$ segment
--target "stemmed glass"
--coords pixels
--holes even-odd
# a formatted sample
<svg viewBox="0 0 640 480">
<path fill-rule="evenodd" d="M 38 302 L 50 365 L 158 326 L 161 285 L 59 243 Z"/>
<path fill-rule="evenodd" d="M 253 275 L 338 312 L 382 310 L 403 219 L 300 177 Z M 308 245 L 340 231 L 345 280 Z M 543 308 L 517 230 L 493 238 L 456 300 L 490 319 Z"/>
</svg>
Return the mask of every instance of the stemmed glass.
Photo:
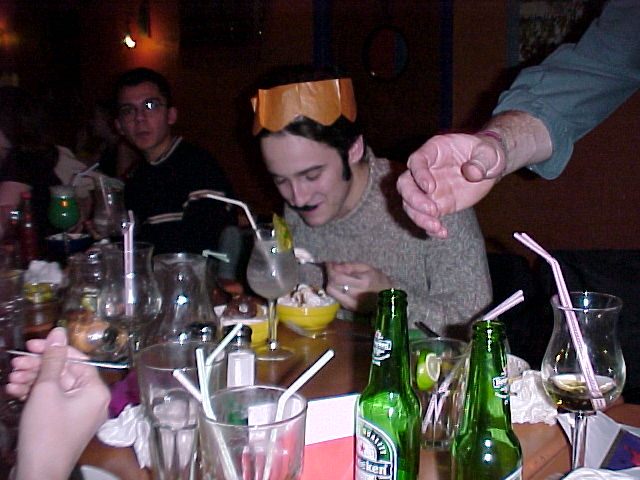
<svg viewBox="0 0 640 480">
<path fill-rule="evenodd" d="M 69 243 L 67 230 L 78 223 L 80 216 L 80 210 L 74 195 L 74 188 L 70 186 L 59 185 L 50 187 L 51 198 L 48 211 L 48 220 L 53 226 L 63 231 L 63 237 L 65 253 L 65 257 L 69 255 Z"/>
<path fill-rule="evenodd" d="M 572 434 L 572 470 L 584 466 L 585 454 L 587 419 L 596 412 L 576 354 L 576 349 L 572 341 L 565 312 L 573 312 L 577 319 L 586 348 L 588 358 L 592 365 L 599 389 L 607 406 L 619 397 L 625 382 L 626 373 L 625 364 L 616 334 L 616 324 L 623 302 L 617 297 L 606 294 L 590 292 L 570 292 L 572 308 L 562 307 L 556 295 L 551 300 L 554 313 L 554 330 L 542 362 L 541 375 L 544 387 L 547 393 L 560 409 L 574 413 L 574 424 Z"/>
<path fill-rule="evenodd" d="M 288 359 L 293 355 L 292 351 L 280 346 L 277 340 L 277 329 L 275 305 L 277 298 L 290 292 L 297 285 L 298 270 L 293 248 L 282 250 L 278 248 L 275 231 L 272 225 L 259 226 L 256 232 L 256 236 L 247 269 L 247 280 L 252 291 L 268 300 L 268 336 L 267 345 L 257 350 L 257 359 L 275 361 Z"/>
</svg>

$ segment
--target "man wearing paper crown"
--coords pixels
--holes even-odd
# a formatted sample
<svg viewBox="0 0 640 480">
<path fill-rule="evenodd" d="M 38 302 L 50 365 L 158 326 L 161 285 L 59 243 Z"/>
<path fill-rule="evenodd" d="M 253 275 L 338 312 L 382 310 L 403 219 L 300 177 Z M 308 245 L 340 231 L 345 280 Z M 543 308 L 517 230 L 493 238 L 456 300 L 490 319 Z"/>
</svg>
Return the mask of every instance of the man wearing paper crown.
<svg viewBox="0 0 640 480">
<path fill-rule="evenodd" d="M 404 166 L 376 157 L 366 144 L 356 118 L 356 104 L 351 80 L 329 72 L 297 68 L 270 80 L 252 99 L 255 114 L 253 132 L 258 137 L 265 164 L 286 204 L 285 217 L 291 228 L 295 245 L 307 249 L 317 261 L 327 261 L 327 292 L 337 299 L 345 309 L 366 314 L 374 309 L 377 292 L 393 287 L 409 292 L 409 322 L 423 321 L 441 335 L 467 336 L 468 322 L 488 305 L 491 299 L 491 288 L 483 239 L 474 212 L 470 209 L 445 218 L 450 234 L 446 240 L 429 238 L 415 226 L 402 210 L 402 200 L 395 190 L 395 181 Z"/>
</svg>

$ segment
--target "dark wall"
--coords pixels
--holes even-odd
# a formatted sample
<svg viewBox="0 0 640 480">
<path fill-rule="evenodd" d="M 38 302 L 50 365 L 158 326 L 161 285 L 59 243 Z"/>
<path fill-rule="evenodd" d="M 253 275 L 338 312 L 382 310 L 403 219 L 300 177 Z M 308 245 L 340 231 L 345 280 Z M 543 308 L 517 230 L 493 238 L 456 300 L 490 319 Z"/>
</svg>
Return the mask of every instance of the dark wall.
<svg viewBox="0 0 640 480">
<path fill-rule="evenodd" d="M 264 0 L 258 40 L 239 45 L 209 45 L 180 48 L 180 13 L 178 0 L 149 0 L 151 38 L 140 34 L 137 23 L 139 0 L 42 0 L 38 1 L 0 0 L 0 28 L 5 29 L 0 46 L 3 71 L 16 70 L 24 87 L 46 93 L 54 100 L 61 143 L 73 141 L 75 126 L 81 122 L 83 109 L 109 93 L 113 77 L 127 68 L 143 65 L 159 70 L 173 81 L 179 113 L 178 130 L 214 153 L 232 178 L 237 194 L 257 211 L 267 213 L 280 205 L 279 197 L 261 167 L 250 132 L 249 86 L 267 69 L 279 65 L 313 61 L 313 0 Z M 637 133 L 640 129 L 640 98 L 634 98 L 576 146 L 573 160 L 561 178 L 553 182 L 515 174 L 503 180 L 477 209 L 490 250 L 525 251 L 510 238 L 513 231 L 525 230 L 548 248 L 638 248 L 639 233 L 634 220 L 639 217 Z M 378 153 L 403 157 L 438 129 L 440 112 L 439 31 L 440 0 L 409 0 L 382 2 L 378 0 L 327 0 L 332 14 L 331 34 L 333 59 L 353 74 L 360 114 L 369 142 Z M 487 119 L 501 89 L 507 86 L 506 53 L 507 2 L 503 0 L 453 0 L 453 62 L 452 67 L 453 127 L 478 127 Z M 365 71 L 361 54 L 369 31 L 386 22 L 403 29 L 410 49 L 407 71 L 396 81 L 385 83 L 372 80 Z M 130 51 L 119 42 L 128 27 L 137 38 L 139 46 Z"/>
<path fill-rule="evenodd" d="M 476 208 L 489 248 L 495 251 L 529 252 L 511 237 L 514 231 L 526 231 L 548 249 L 593 249 L 638 248 L 640 244 L 640 229 L 636 226 L 640 213 L 640 191 L 637 187 L 640 176 L 638 149 L 640 138 L 640 95 L 636 94 L 604 122 L 577 143 L 570 164 L 560 177 L 552 182 L 526 172 L 506 176 Z M 489 116 L 501 90 L 507 87 L 511 74 L 506 67 L 506 49 L 507 3 L 500 0 L 484 0 L 480 3 L 469 0 L 455 1 L 454 92 L 454 127 L 480 127 Z"/>
</svg>

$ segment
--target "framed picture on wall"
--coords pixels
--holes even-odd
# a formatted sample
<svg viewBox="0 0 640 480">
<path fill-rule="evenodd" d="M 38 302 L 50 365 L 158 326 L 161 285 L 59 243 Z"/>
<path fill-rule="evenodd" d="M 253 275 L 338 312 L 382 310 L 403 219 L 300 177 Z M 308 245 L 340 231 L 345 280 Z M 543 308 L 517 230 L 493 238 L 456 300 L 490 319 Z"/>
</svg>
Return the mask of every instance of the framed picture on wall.
<svg viewBox="0 0 640 480">
<path fill-rule="evenodd" d="M 508 9 L 508 67 L 521 67 L 539 63 L 562 43 L 577 41 L 584 32 L 594 18 L 598 17 L 605 0 L 509 0 Z"/>
</svg>

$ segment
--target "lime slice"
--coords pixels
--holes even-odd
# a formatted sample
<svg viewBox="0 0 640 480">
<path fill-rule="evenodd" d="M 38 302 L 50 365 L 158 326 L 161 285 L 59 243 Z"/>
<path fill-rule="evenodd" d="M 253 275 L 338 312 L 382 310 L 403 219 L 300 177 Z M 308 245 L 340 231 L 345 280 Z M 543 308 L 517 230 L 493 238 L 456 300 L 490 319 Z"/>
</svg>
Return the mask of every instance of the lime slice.
<svg viewBox="0 0 640 480">
<path fill-rule="evenodd" d="M 427 350 L 422 350 L 419 355 L 416 365 L 416 384 L 419 390 L 428 390 L 436 384 L 440 374 L 440 360 L 436 354 Z"/>
<path fill-rule="evenodd" d="M 285 251 L 289 250 L 293 248 L 293 243 L 291 234 L 288 226 L 285 220 L 274 212 L 272 220 L 274 226 L 276 238 L 277 248 L 281 251 Z"/>
</svg>

